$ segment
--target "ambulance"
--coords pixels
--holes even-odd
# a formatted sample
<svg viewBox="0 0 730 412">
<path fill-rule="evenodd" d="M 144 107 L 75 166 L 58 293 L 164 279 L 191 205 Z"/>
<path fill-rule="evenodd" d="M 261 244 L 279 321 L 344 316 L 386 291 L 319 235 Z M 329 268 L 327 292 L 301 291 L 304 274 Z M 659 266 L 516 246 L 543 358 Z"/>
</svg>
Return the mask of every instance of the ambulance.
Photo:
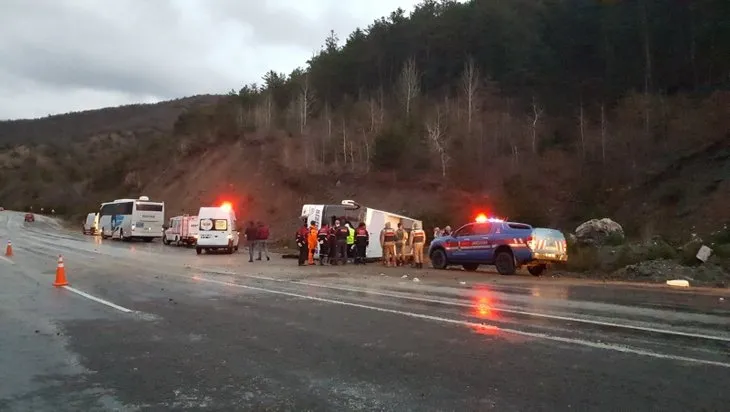
<svg viewBox="0 0 730 412">
<path fill-rule="evenodd" d="M 223 251 L 228 254 L 231 254 L 239 249 L 239 233 L 237 227 L 236 215 L 230 203 L 225 202 L 221 206 L 215 207 L 201 207 L 198 214 L 198 239 L 196 245 L 196 253 L 200 254 L 204 251 L 209 253 L 216 251 Z"/>
<path fill-rule="evenodd" d="M 166 245 L 174 244 L 178 246 L 186 245 L 187 246 L 196 244 L 199 234 L 199 225 L 198 216 L 181 215 L 169 219 L 168 227 L 163 234 L 163 243 Z"/>
<path fill-rule="evenodd" d="M 402 223 L 404 228 L 409 234 L 414 224 L 418 223 L 421 228 L 423 227 L 422 221 L 397 214 L 361 205 L 352 200 L 342 200 L 340 205 L 310 204 L 302 205 L 301 220 L 306 219 L 308 226 L 310 221 L 315 221 L 317 226 L 321 228 L 322 224 L 332 225 L 333 216 L 340 221 L 343 226 L 348 220 L 353 228 L 357 228 L 360 222 L 364 222 L 371 238 L 366 253 L 367 259 L 379 259 L 383 257 L 383 251 L 380 242 L 380 233 L 386 222 L 390 222 L 392 228 L 396 231 L 398 223 Z M 410 248 L 406 244 L 404 252 L 408 259 L 412 254 Z"/>
</svg>

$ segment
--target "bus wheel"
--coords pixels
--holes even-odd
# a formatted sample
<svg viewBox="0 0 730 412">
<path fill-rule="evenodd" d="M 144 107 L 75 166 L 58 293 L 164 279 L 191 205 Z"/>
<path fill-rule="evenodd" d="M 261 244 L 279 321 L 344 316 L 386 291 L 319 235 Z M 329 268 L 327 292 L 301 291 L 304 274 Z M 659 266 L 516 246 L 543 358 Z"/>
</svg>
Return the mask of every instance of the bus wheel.
<svg viewBox="0 0 730 412">
<path fill-rule="evenodd" d="M 147 237 L 143 239 L 145 240 L 144 241 L 148 243 L 152 242 L 155 239 L 151 237 Z"/>
<path fill-rule="evenodd" d="M 199 255 L 202 253 L 202 249 L 200 247 L 196 247 L 196 254 Z"/>
</svg>

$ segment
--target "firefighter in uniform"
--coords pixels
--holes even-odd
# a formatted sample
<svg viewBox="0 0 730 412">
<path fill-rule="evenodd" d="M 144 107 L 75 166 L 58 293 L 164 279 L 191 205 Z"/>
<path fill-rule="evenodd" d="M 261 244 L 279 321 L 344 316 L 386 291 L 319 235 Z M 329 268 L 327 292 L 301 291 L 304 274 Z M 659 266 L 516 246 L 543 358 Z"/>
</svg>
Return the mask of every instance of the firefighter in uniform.
<svg viewBox="0 0 730 412">
<path fill-rule="evenodd" d="M 354 262 L 357 264 L 365 264 L 366 250 L 369 244 L 369 234 L 367 230 L 366 226 L 364 222 L 360 222 L 357 229 L 355 231 L 355 258 Z"/>
<path fill-rule="evenodd" d="M 396 265 L 401 266 L 405 264 L 405 246 L 408 241 L 408 233 L 403 227 L 402 223 L 398 223 L 396 233 L 395 251 L 396 257 Z"/>
<path fill-rule="evenodd" d="M 335 223 L 336 219 L 333 215 L 332 221 L 328 235 L 329 249 L 329 254 L 328 263 L 335 265 L 337 261 L 336 237 L 336 232 Z"/>
<path fill-rule="evenodd" d="M 423 268 L 423 258 L 424 248 L 426 237 L 425 231 L 421 229 L 419 223 L 414 223 L 413 228 L 411 232 L 409 243 L 413 254 L 414 262 L 414 267 L 419 269 Z"/>
<path fill-rule="evenodd" d="M 319 257 L 320 265 L 324 265 L 329 255 L 329 235 L 330 229 L 329 225 L 325 223 L 322 227 L 318 232 L 317 239 L 319 247 Z"/>
<path fill-rule="evenodd" d="M 335 220 L 335 231 L 336 251 L 335 264 L 339 260 L 344 266 L 347 262 L 347 239 L 349 235 L 349 230 L 346 226 L 342 226 L 339 220 Z"/>
<path fill-rule="evenodd" d="M 390 222 L 386 222 L 384 228 L 380 234 L 380 241 L 383 248 L 383 262 L 385 266 L 395 266 L 395 252 L 396 232 L 393 230 Z"/>
<path fill-rule="evenodd" d="M 307 237 L 308 251 L 308 265 L 314 265 L 314 255 L 317 248 L 318 229 L 315 220 L 310 222 L 309 232 Z"/>
<path fill-rule="evenodd" d="M 306 222 L 306 220 L 304 220 L 302 225 L 296 233 L 295 239 L 299 250 L 299 256 L 298 258 L 299 266 L 304 266 L 307 258 L 308 248 L 307 239 L 309 232 Z"/>
</svg>

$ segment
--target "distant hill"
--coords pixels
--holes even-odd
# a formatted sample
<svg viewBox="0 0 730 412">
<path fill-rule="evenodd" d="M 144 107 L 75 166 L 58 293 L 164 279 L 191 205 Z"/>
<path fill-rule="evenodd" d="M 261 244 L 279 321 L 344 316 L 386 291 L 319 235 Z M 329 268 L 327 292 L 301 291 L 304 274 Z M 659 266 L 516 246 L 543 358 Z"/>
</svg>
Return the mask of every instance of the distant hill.
<svg viewBox="0 0 730 412">
<path fill-rule="evenodd" d="M 0 121 L 0 147 L 19 144 L 37 144 L 41 143 L 77 141 L 91 137 L 110 133 L 129 132 L 146 132 L 150 133 L 171 131 L 175 121 L 183 111 L 190 110 L 217 102 L 222 96 L 210 95 L 200 95 L 151 104 L 137 104 L 55 115 L 34 119 Z"/>
</svg>

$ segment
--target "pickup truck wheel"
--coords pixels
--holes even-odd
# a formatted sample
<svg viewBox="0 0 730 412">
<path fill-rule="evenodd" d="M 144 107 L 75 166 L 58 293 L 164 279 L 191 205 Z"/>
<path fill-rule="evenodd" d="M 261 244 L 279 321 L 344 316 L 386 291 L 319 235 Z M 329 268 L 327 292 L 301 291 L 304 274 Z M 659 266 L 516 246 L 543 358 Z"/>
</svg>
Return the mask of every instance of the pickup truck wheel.
<svg viewBox="0 0 730 412">
<path fill-rule="evenodd" d="M 479 266 L 479 264 L 469 263 L 462 265 L 465 271 L 473 272 L 477 270 Z"/>
<path fill-rule="evenodd" d="M 546 270 L 547 269 L 546 265 L 542 264 L 534 266 L 532 266 L 528 267 L 528 272 L 532 275 L 537 277 L 542 275 Z"/>
<path fill-rule="evenodd" d="M 431 253 L 430 258 L 433 268 L 438 269 L 445 269 L 448 264 L 445 252 L 440 249 L 436 249 Z"/>
<path fill-rule="evenodd" d="M 495 266 L 499 274 L 504 275 L 513 275 L 516 271 L 513 254 L 507 251 L 500 251 L 497 255 L 495 259 Z"/>
</svg>

